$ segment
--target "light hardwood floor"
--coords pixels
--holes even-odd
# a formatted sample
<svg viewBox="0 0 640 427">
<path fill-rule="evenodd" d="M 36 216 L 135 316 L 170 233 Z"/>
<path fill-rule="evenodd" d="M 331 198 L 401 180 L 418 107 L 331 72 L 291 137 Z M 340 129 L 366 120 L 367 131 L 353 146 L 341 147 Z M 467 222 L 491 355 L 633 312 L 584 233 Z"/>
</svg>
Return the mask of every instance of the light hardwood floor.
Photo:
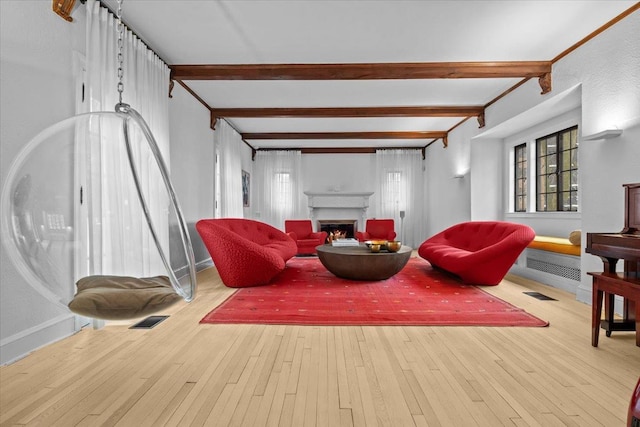
<svg viewBox="0 0 640 427">
<path fill-rule="evenodd" d="M 129 330 L 129 324 L 111 324 L 100 330 L 86 329 L 69 338 L 42 349 L 13 364 L 0 368 L 0 425 L 87 426 L 231 426 L 240 425 L 303 426 L 624 426 L 629 399 L 640 373 L 640 349 L 634 345 L 634 333 L 614 333 L 610 339 L 602 335 L 599 349 L 590 346 L 590 307 L 575 300 L 573 295 L 514 276 L 488 291 L 550 322 L 548 328 L 452 327 L 333 327 L 242 325 L 199 325 L 199 320 L 234 291 L 223 286 L 213 268 L 199 272 L 199 294 L 192 304 L 180 304 L 170 311 L 171 317 L 151 330 Z M 537 290 L 560 301 L 539 301 L 522 293 L 527 290 Z"/>
</svg>

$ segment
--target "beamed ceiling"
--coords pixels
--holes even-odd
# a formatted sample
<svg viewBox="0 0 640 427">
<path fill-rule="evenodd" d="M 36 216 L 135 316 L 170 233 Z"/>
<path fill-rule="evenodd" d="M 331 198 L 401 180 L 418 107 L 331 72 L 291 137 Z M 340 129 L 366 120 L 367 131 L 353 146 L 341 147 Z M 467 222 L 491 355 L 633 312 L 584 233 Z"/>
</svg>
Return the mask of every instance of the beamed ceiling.
<svg viewBox="0 0 640 427">
<path fill-rule="evenodd" d="M 553 64 L 640 8 L 638 2 L 609 0 L 527 1 L 407 1 L 357 0 L 215 1 L 211 0 L 179 1 L 124 0 L 123 21 L 171 67 L 172 87 L 176 82 L 211 111 L 210 126 L 226 119 L 242 136 L 243 140 L 254 150 L 301 149 L 306 153 L 366 153 L 381 148 L 415 148 L 424 150 L 438 140 L 447 146 L 449 132 L 470 118 L 483 128 L 486 111 L 493 103 L 530 79 L 536 79 L 542 97 L 553 89 Z M 117 7 L 114 0 L 103 1 L 112 11 Z"/>
</svg>

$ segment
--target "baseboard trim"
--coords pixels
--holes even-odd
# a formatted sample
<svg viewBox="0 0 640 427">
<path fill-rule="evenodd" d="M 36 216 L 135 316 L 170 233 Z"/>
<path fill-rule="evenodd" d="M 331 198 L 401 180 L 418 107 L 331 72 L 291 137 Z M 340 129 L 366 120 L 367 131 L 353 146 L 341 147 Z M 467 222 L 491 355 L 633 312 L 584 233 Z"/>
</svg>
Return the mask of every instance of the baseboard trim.
<svg viewBox="0 0 640 427">
<path fill-rule="evenodd" d="M 576 300 L 591 305 L 592 303 L 592 290 L 591 288 L 587 289 L 581 285 L 577 287 L 576 296 Z"/>
<path fill-rule="evenodd" d="M 76 331 L 76 324 L 75 315 L 71 313 L 66 313 L 35 326 L 8 337 L 0 341 L 0 365 L 5 365 L 13 363 L 38 349 L 73 335 Z"/>
<path fill-rule="evenodd" d="M 579 282 L 571 280 L 548 273 L 541 271 L 532 269 L 525 267 L 515 265 L 508 271 L 511 273 L 529 279 L 537 281 L 543 284 L 567 291 L 575 295 L 578 288 Z"/>
</svg>

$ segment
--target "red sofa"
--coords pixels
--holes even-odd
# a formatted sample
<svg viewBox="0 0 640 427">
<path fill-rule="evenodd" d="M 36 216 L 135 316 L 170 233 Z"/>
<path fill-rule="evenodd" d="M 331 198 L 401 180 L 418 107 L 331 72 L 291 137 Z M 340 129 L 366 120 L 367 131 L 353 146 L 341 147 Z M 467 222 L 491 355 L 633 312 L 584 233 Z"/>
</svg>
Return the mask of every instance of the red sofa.
<svg viewBox="0 0 640 427">
<path fill-rule="evenodd" d="M 316 254 L 316 247 L 325 243 L 327 236 L 327 232 L 313 232 L 311 220 L 305 219 L 307 220 L 285 220 L 285 232 L 296 241 L 297 247 L 297 254 L 302 255 Z"/>
<path fill-rule="evenodd" d="M 418 250 L 418 254 L 435 266 L 459 276 L 465 283 L 483 285 L 495 285 L 499 284 L 520 254 L 535 237 L 535 232 L 528 226 L 521 224 L 498 221 L 472 221 L 455 225 L 437 234 L 423 242 Z"/>
<path fill-rule="evenodd" d="M 295 256 L 297 249 L 296 243 L 291 237 L 279 230 L 267 224 L 254 220 L 234 218 L 223 218 L 219 219 L 204 219 L 197 222 L 196 228 L 210 254 L 224 284 L 230 287 L 244 287 L 268 284 L 274 276 L 284 270 L 286 261 Z"/>
<path fill-rule="evenodd" d="M 369 240 L 394 240 L 396 236 L 395 228 L 393 219 L 367 219 L 365 230 L 364 232 L 356 232 L 356 238 L 361 242 Z"/>
</svg>

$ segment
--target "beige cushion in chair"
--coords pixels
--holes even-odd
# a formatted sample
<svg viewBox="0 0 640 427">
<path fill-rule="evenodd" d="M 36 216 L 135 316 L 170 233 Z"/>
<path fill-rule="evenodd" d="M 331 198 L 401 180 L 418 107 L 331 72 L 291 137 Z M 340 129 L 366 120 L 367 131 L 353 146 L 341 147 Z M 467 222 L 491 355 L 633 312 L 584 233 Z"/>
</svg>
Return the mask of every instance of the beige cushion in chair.
<svg viewBox="0 0 640 427">
<path fill-rule="evenodd" d="M 174 290 L 167 276 L 159 276 L 147 278 L 140 278 L 121 276 L 89 276 L 81 279 L 77 282 L 77 292 L 74 298 L 68 305 L 71 311 L 84 316 L 109 320 L 129 319 L 149 315 L 168 307 L 183 299 Z"/>
</svg>

